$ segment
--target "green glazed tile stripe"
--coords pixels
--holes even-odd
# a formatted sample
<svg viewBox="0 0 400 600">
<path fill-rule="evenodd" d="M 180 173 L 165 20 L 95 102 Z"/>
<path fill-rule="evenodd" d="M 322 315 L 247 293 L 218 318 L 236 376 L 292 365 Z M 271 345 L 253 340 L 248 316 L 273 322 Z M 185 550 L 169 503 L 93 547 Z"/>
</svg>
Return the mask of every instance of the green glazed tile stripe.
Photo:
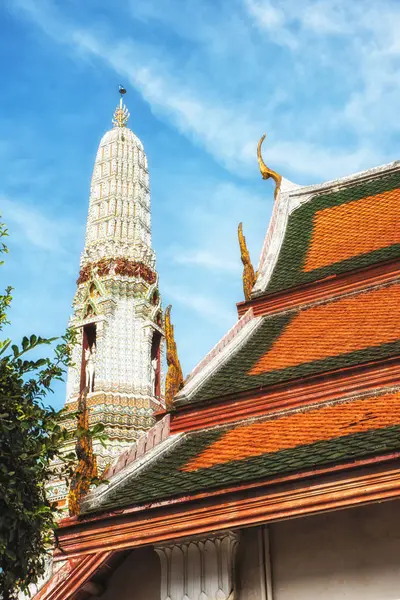
<svg viewBox="0 0 400 600">
<path fill-rule="evenodd" d="M 149 466 L 140 472 L 138 477 L 133 476 L 126 482 L 122 483 L 113 490 L 107 497 L 104 503 L 96 511 L 108 508 L 118 507 L 127 504 L 121 504 L 121 499 L 133 497 L 132 495 L 140 494 L 142 490 L 148 490 L 148 483 L 151 482 L 149 487 L 161 490 L 168 490 L 175 477 L 175 471 L 182 467 L 208 447 L 219 439 L 229 428 L 225 427 L 217 430 L 208 430 L 194 433 L 189 435 L 182 445 L 180 445 L 164 455 L 156 464 Z M 140 496 L 145 499 L 146 491 Z"/>
<path fill-rule="evenodd" d="M 177 448 L 139 476 L 128 481 L 121 485 L 108 496 L 100 507 L 96 507 L 95 512 L 125 507 L 138 503 L 149 502 L 226 486 L 314 468 L 330 464 L 337 464 L 400 449 L 400 426 L 396 425 L 377 430 L 354 434 L 259 456 L 218 465 L 191 472 L 186 472 L 179 470 L 190 458 L 201 452 L 204 447 L 217 439 L 222 433 L 203 432 L 189 436 L 183 447 Z"/>
<path fill-rule="evenodd" d="M 269 351 L 275 341 L 282 333 L 297 313 L 294 312 L 288 315 L 273 317 L 265 317 L 263 322 L 244 346 L 225 363 L 220 370 L 215 373 L 190 401 L 199 401 L 206 400 L 229 394 L 255 389 L 293 379 L 372 361 L 400 354 L 400 340 L 339 355 L 294 366 L 257 375 L 249 375 L 248 372 L 265 353 Z"/>
<path fill-rule="evenodd" d="M 400 174 L 397 173 L 389 176 L 377 178 L 371 181 L 333 193 L 318 195 L 294 211 L 290 216 L 281 250 L 266 292 L 275 292 L 299 285 L 325 278 L 325 277 L 363 268 L 382 261 L 400 258 L 400 244 L 389 246 L 308 272 L 302 272 L 312 235 L 313 225 L 313 217 L 317 211 L 361 199 L 400 187 Z"/>
</svg>

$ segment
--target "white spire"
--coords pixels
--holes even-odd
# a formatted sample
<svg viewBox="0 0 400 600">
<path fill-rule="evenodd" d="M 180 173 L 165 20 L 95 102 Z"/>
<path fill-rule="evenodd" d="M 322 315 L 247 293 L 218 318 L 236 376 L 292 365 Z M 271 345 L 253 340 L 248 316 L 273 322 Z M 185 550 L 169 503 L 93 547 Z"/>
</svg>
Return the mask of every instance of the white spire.
<svg viewBox="0 0 400 600">
<path fill-rule="evenodd" d="M 123 105 L 121 96 L 120 102 L 114 114 L 114 127 L 103 136 L 97 152 L 91 186 L 85 248 L 82 258 L 82 266 L 106 258 L 122 257 L 142 262 L 153 270 L 155 263 L 155 257 L 151 245 L 151 225 L 149 179 L 147 159 L 141 142 L 137 137 L 126 125 L 129 115 L 128 109 Z"/>
<path fill-rule="evenodd" d="M 155 268 L 155 256 L 151 246 L 150 200 L 148 165 L 142 143 L 125 124 L 129 114 L 121 100 L 115 112 L 115 126 L 103 136 L 97 152 L 91 184 L 85 244 L 70 323 L 77 331 L 77 340 L 68 374 L 67 399 L 69 410 L 76 410 L 79 394 L 86 386 L 91 387 L 88 396 L 89 424 L 101 423 L 104 427 L 105 447 L 95 441 L 93 445 L 100 471 L 154 423 L 153 413 L 162 406 L 162 371 L 163 340 L 161 299 L 158 289 L 158 278 Z M 91 371 L 87 368 L 89 359 Z"/>
</svg>

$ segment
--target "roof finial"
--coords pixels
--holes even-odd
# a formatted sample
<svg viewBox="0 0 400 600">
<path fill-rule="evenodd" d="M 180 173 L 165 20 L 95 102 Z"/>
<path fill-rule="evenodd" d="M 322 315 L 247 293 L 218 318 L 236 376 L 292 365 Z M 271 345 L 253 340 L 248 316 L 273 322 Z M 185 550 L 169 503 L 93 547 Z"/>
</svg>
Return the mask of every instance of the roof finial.
<svg viewBox="0 0 400 600">
<path fill-rule="evenodd" d="M 120 100 L 119 105 L 116 109 L 113 116 L 113 123 L 114 127 L 125 127 L 128 121 L 130 114 L 127 108 L 123 103 L 122 99 L 124 94 L 126 94 L 126 90 L 123 86 L 119 85 Z"/>
<path fill-rule="evenodd" d="M 251 298 L 251 293 L 255 283 L 257 277 L 257 273 L 255 273 L 250 257 L 245 238 L 243 234 L 242 223 L 239 223 L 238 230 L 238 236 L 241 255 L 241 259 L 243 264 L 243 276 L 242 276 L 245 301 L 249 301 Z"/>
<path fill-rule="evenodd" d="M 260 170 L 262 177 L 266 180 L 270 178 L 270 177 L 274 180 L 276 185 L 274 195 L 275 201 L 278 194 L 281 186 L 282 176 L 275 171 L 269 168 L 264 162 L 261 152 L 261 147 L 264 140 L 267 134 L 263 134 L 263 135 L 259 141 L 257 151 L 258 162 Z"/>
<path fill-rule="evenodd" d="M 165 386 L 165 401 L 167 410 L 171 410 L 173 407 L 173 398 L 183 386 L 183 376 L 181 367 L 178 356 L 176 344 L 174 336 L 174 328 L 170 321 L 171 304 L 166 308 L 165 315 L 165 334 L 167 349 L 167 356 L 166 354 L 168 368 Z"/>
</svg>

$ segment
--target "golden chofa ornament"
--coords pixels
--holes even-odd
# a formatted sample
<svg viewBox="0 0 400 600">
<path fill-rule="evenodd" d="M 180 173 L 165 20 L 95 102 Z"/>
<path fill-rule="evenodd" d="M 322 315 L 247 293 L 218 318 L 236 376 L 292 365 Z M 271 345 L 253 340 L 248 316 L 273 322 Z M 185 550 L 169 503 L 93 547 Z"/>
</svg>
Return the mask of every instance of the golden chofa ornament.
<svg viewBox="0 0 400 600">
<path fill-rule="evenodd" d="M 250 255 L 247 247 L 246 240 L 243 233 L 242 223 L 239 223 L 238 230 L 238 236 L 241 255 L 241 259 L 243 264 L 243 276 L 242 274 L 244 296 L 246 301 L 250 300 L 251 296 L 251 293 L 255 283 L 257 275 L 254 270 L 253 266 L 251 262 Z"/>
<path fill-rule="evenodd" d="M 166 308 L 165 315 L 165 334 L 167 350 L 166 355 L 168 369 L 166 377 L 165 392 L 165 402 L 167 410 L 171 410 L 173 406 L 173 399 L 175 396 L 183 386 L 183 374 L 178 356 L 176 344 L 174 336 L 174 328 L 170 321 L 171 304 Z"/>
<path fill-rule="evenodd" d="M 281 184 L 282 176 L 275 171 L 269 168 L 265 163 L 262 157 L 261 151 L 261 147 L 264 140 L 267 134 L 264 134 L 259 141 L 257 149 L 257 154 L 258 162 L 260 170 L 262 177 L 266 180 L 272 178 L 275 182 L 275 187 L 274 196 L 275 200 L 276 200 Z"/>
</svg>

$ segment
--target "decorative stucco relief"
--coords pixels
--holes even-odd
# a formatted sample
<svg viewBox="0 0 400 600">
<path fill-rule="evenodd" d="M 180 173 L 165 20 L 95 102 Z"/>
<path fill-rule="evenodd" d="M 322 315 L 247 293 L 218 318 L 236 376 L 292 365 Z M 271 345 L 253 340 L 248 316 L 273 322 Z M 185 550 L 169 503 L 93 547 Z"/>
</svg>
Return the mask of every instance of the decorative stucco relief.
<svg viewBox="0 0 400 600">
<path fill-rule="evenodd" d="M 238 597 L 235 592 L 235 555 L 239 540 L 238 534 L 228 531 L 222 534 L 201 539 L 194 538 L 181 542 L 158 546 L 154 547 L 161 561 L 161 600 L 234 600 Z"/>
</svg>

